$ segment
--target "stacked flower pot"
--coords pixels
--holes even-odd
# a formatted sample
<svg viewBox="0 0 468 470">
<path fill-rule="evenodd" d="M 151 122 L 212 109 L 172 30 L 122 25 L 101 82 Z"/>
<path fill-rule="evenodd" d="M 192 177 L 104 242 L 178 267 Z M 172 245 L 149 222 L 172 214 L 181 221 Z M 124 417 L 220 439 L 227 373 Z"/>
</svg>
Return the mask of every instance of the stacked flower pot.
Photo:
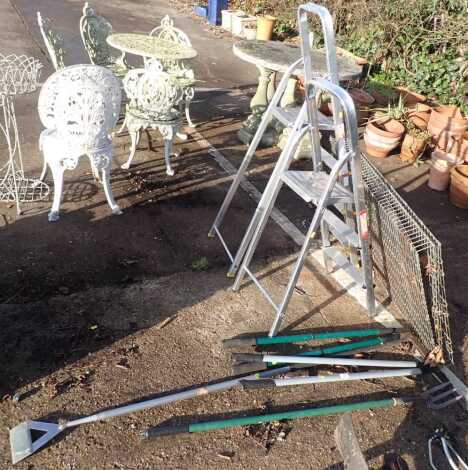
<svg viewBox="0 0 468 470">
<path fill-rule="evenodd" d="M 446 191 L 450 186 L 450 202 L 460 208 L 468 209 L 468 119 L 464 117 L 457 106 L 440 106 L 432 108 L 423 102 L 417 103 L 413 102 L 409 108 L 409 103 L 399 104 L 401 113 L 399 120 L 394 117 L 398 112 L 398 106 L 394 108 L 388 108 L 388 112 L 380 116 L 376 115 L 369 118 L 366 125 L 364 135 L 365 150 L 368 155 L 375 158 L 384 158 L 389 156 L 401 145 L 400 160 L 407 162 L 414 162 L 423 155 L 426 150 L 431 151 L 430 166 L 428 185 L 431 189 L 438 191 Z M 353 96 L 361 123 L 363 117 L 360 108 L 364 105 L 358 101 L 362 96 L 358 93 Z M 368 101 L 366 109 L 372 103 Z"/>
<path fill-rule="evenodd" d="M 376 158 L 383 158 L 387 157 L 395 150 L 401 146 L 400 159 L 405 162 L 414 162 L 424 153 L 430 140 L 430 135 L 427 129 L 431 111 L 431 107 L 423 103 L 417 103 L 412 109 L 402 107 L 402 115 L 400 119 L 392 118 L 391 113 L 385 114 L 381 117 L 374 116 L 368 120 L 364 134 L 364 141 L 366 150 L 369 155 Z"/>
<path fill-rule="evenodd" d="M 468 121 L 456 106 L 443 106 L 432 109 L 427 129 L 431 133 L 433 149 L 431 157 L 431 166 L 429 175 L 428 186 L 432 189 L 439 191 L 445 191 L 450 186 L 449 195 L 451 203 L 459 208 L 468 209 L 468 137 L 467 133 Z"/>
</svg>

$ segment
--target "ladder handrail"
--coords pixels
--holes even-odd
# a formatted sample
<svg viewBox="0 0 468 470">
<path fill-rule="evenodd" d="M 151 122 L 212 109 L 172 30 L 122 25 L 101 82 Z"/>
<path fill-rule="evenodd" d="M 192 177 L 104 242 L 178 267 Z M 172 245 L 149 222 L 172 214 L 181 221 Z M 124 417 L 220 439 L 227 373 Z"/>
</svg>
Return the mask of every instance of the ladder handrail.
<svg viewBox="0 0 468 470">
<path fill-rule="evenodd" d="M 317 78 L 312 80 L 312 84 L 316 87 L 327 92 L 338 99 L 341 104 L 341 108 L 344 113 L 344 121 L 349 139 L 349 145 L 354 149 L 358 149 L 358 139 L 357 116 L 354 102 L 348 92 L 339 86 L 329 81 L 322 78 Z M 344 135 L 344 129 L 342 129 L 343 133 Z"/>
<path fill-rule="evenodd" d="M 339 82 L 337 57 L 336 54 L 336 47 L 333 23 L 333 19 L 327 8 L 313 3 L 307 3 L 298 7 L 298 22 L 301 41 L 302 52 L 304 57 L 305 68 L 310 65 L 312 71 L 312 64 L 305 62 L 311 58 L 308 54 L 304 54 L 304 51 L 310 48 L 309 37 L 309 27 L 307 19 L 307 13 L 316 14 L 320 19 L 324 35 L 327 63 L 327 68 L 330 75 L 330 80 L 337 85 Z M 305 77 L 305 79 L 312 79 L 312 77 Z"/>
</svg>

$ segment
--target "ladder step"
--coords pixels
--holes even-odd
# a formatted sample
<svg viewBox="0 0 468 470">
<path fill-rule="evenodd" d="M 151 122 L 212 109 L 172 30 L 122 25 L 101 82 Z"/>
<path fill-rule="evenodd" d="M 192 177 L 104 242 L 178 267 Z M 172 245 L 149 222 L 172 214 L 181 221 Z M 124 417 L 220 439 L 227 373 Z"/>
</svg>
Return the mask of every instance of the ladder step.
<svg viewBox="0 0 468 470">
<path fill-rule="evenodd" d="M 282 174 L 282 181 L 301 197 L 305 201 L 317 204 L 327 186 L 329 179 L 329 175 L 324 172 L 302 171 L 287 171 Z M 336 181 L 327 202 L 327 206 L 334 205 L 340 203 L 353 203 L 353 197 L 352 193 Z"/>
<path fill-rule="evenodd" d="M 359 237 L 356 231 L 348 225 L 335 214 L 331 210 L 326 209 L 323 217 L 332 233 L 338 240 L 341 244 L 345 245 L 351 245 L 357 248 L 360 248 L 360 242 Z"/>
<path fill-rule="evenodd" d="M 323 249 L 324 256 L 328 257 L 330 259 L 335 263 L 336 267 L 344 270 L 356 283 L 360 288 L 365 284 L 363 274 L 361 270 L 352 265 L 346 256 L 340 252 L 338 248 L 331 246 Z"/>
<path fill-rule="evenodd" d="M 274 107 L 272 111 L 275 118 L 283 124 L 288 127 L 293 125 L 298 115 L 301 108 L 294 106 L 288 106 L 284 108 L 282 107 Z M 333 123 L 332 119 L 318 112 L 319 120 L 319 129 L 326 130 L 333 130 Z"/>
</svg>

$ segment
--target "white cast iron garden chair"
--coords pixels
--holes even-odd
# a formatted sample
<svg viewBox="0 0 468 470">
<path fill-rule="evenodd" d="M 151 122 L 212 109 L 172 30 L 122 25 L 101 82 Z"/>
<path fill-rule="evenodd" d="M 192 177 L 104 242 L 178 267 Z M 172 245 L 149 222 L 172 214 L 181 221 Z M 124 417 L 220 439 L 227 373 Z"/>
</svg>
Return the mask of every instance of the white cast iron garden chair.
<svg viewBox="0 0 468 470">
<path fill-rule="evenodd" d="M 186 119 L 190 127 L 196 127 L 192 121 L 190 115 L 190 104 L 194 96 L 194 87 L 195 83 L 194 72 L 189 66 L 187 61 L 170 59 L 171 60 L 160 60 L 164 70 L 177 78 L 184 92 L 183 100 L 181 102 L 181 106 L 185 108 Z M 161 21 L 160 26 L 156 27 L 150 32 L 150 36 L 184 45 L 192 48 L 191 41 L 183 31 L 175 27 L 172 19 L 167 14 Z M 153 60 L 148 58 L 145 62 L 145 67 L 150 67 Z"/>
<path fill-rule="evenodd" d="M 139 143 L 141 131 L 149 128 L 158 129 L 162 136 L 165 144 L 164 153 L 166 165 L 166 172 L 169 176 L 174 174 L 170 160 L 174 135 L 177 135 L 180 139 L 185 140 L 187 136 L 178 132 L 181 124 L 182 115 L 178 105 L 183 98 L 184 92 L 177 78 L 163 70 L 161 65 L 154 60 L 151 67 L 146 69 L 134 69 L 129 71 L 123 81 L 125 91 L 129 100 L 124 121 L 130 135 L 132 144 L 130 154 L 126 163 L 122 165 L 123 170 L 129 168 L 136 151 L 136 147 Z"/>
<path fill-rule="evenodd" d="M 80 32 L 82 40 L 89 57 L 92 64 L 103 66 L 109 69 L 121 79 L 128 72 L 128 67 L 125 58 L 125 52 L 120 56 L 115 56 L 112 49 L 107 42 L 107 37 L 113 33 L 112 26 L 104 17 L 97 15 L 94 9 L 86 2 L 83 8 L 83 15 L 80 20 Z"/>
<path fill-rule="evenodd" d="M 63 45 L 63 40 L 62 36 L 51 28 L 51 21 L 47 18 L 42 18 L 41 13 L 37 11 L 37 19 L 41 34 L 45 44 L 53 66 L 56 71 L 61 69 L 65 67 L 64 60 L 65 53 Z"/>
<path fill-rule="evenodd" d="M 52 172 L 54 183 L 54 195 L 52 208 L 48 217 L 50 222 L 59 220 L 59 210 L 63 186 L 64 171 L 75 169 L 81 157 L 88 156 L 95 178 L 103 184 L 107 201 L 114 215 L 121 212 L 113 197 L 110 185 L 110 172 L 113 156 L 113 150 L 109 132 L 116 124 L 119 114 L 121 102 L 120 82 L 111 71 L 103 67 L 87 64 L 67 67 L 51 75 L 44 84 L 39 97 L 38 108 L 41 121 L 45 128 L 40 135 L 39 145 L 44 157 L 44 165 L 40 181 L 44 181 L 49 166 Z"/>
</svg>

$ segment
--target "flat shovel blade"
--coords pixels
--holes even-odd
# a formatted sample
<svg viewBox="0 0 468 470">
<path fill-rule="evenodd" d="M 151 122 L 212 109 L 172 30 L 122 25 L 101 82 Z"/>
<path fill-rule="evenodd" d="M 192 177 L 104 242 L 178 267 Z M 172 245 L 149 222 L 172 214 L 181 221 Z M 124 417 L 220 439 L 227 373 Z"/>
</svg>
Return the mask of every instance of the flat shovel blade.
<svg viewBox="0 0 468 470">
<path fill-rule="evenodd" d="M 10 442 L 12 459 L 12 463 L 15 464 L 27 457 L 43 446 L 61 432 L 59 424 L 34 421 L 26 421 L 10 429 Z M 35 431 L 43 433 L 37 439 L 33 441 L 32 431 Z"/>
</svg>

